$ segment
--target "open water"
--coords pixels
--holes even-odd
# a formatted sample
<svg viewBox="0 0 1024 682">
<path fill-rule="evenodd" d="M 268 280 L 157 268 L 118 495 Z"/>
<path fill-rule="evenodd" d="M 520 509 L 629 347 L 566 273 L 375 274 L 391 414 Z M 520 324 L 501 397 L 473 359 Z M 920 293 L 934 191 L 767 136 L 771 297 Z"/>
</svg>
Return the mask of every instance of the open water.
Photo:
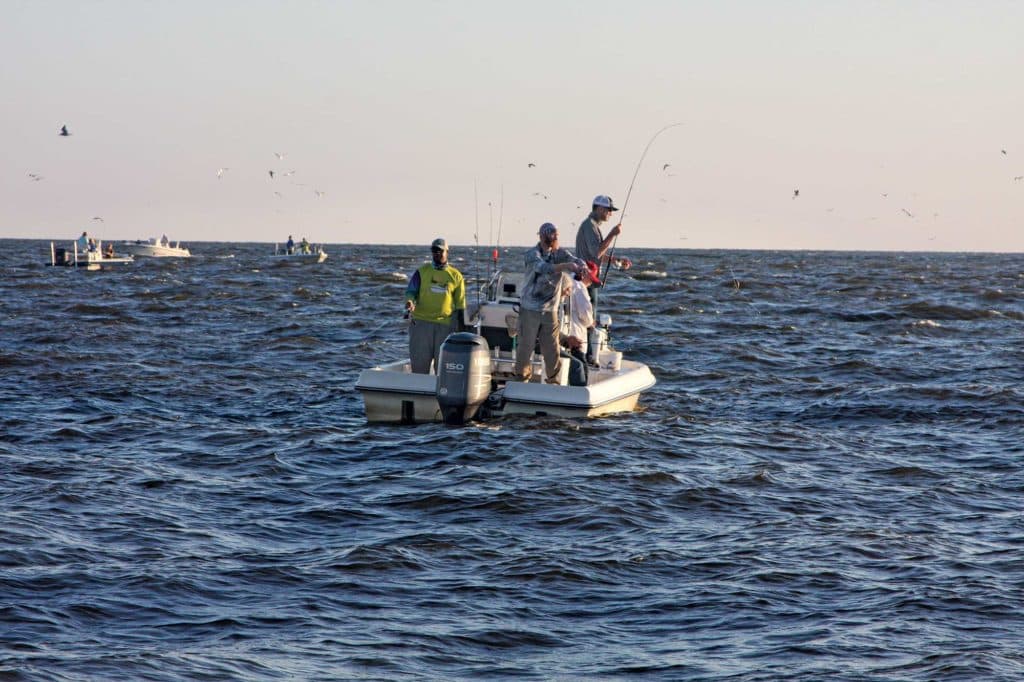
<svg viewBox="0 0 1024 682">
<path fill-rule="evenodd" d="M 193 260 L 146 260 L 108 273 L 46 267 L 48 242 L 4 239 L 0 254 L 0 680 L 1021 680 L 1024 668 L 1024 255 L 626 250 L 641 269 L 668 273 L 664 279 L 638 280 L 614 271 L 603 297 L 617 348 L 651 366 L 659 382 L 634 414 L 592 420 L 514 419 L 465 427 L 367 425 L 354 384 L 360 369 L 405 355 L 401 277 L 428 256 L 425 247 L 334 246 L 321 266 L 273 264 L 263 244 L 195 243 Z M 471 249 L 455 248 L 462 271 L 473 277 Z M 514 268 L 521 260 L 513 249 L 502 257 Z"/>
</svg>

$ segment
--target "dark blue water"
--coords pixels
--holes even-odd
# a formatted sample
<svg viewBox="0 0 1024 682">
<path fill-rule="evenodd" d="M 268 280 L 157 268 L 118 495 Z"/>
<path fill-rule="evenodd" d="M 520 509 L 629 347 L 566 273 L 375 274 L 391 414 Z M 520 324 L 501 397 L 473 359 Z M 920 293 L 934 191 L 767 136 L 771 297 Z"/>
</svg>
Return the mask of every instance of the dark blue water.
<svg viewBox="0 0 1024 682">
<path fill-rule="evenodd" d="M 273 265 L 263 244 L 196 243 L 193 260 L 145 260 L 109 273 L 45 267 L 48 242 L 3 240 L 0 251 L 0 680 L 509 680 L 1015 680 L 1024 678 L 1024 257 L 1017 255 L 697 251 L 629 251 L 638 269 L 665 271 L 668 278 L 646 281 L 613 271 L 604 298 L 618 349 L 650 365 L 659 381 L 635 414 L 594 420 L 515 419 L 464 428 L 367 426 L 354 385 L 360 369 L 404 355 L 400 277 L 426 257 L 426 247 L 334 246 L 323 266 Z"/>
</svg>

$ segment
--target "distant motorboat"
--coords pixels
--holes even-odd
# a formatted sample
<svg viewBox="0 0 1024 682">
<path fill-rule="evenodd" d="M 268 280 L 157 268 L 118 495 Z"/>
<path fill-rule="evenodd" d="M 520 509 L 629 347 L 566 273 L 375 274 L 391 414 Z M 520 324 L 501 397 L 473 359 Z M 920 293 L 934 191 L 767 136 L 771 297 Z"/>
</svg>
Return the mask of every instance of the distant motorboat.
<svg viewBox="0 0 1024 682">
<path fill-rule="evenodd" d="M 93 242 L 92 247 L 80 250 L 78 242 L 74 241 L 70 248 L 58 248 L 52 241 L 50 245 L 51 257 L 49 266 L 82 267 L 91 271 L 100 270 L 109 266 L 133 263 L 134 259 L 131 255 L 121 256 L 116 255 L 111 247 L 104 255 L 102 241 Z"/>
<path fill-rule="evenodd" d="M 291 250 L 279 248 L 279 245 L 275 244 L 275 250 L 271 257 L 277 260 L 301 264 L 308 264 L 321 263 L 327 259 L 328 255 L 320 245 L 313 245 L 307 244 L 304 246 L 297 245 Z"/>
<path fill-rule="evenodd" d="M 119 249 L 134 256 L 157 257 L 191 257 L 190 249 L 180 245 L 180 241 L 173 245 L 165 238 L 159 239 L 151 238 L 147 240 L 140 240 L 121 242 Z"/>
<path fill-rule="evenodd" d="M 667 273 L 663 271 L 651 270 L 643 270 L 632 273 L 632 278 L 636 280 L 643 280 L 647 281 L 654 280 L 663 279 L 667 277 Z"/>
</svg>

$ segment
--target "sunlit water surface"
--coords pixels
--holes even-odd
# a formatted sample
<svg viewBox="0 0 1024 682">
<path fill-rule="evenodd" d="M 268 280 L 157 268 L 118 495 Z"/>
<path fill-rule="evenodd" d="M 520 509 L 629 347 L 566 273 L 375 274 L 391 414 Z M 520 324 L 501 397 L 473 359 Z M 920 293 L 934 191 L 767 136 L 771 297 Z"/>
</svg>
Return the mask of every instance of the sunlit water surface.
<svg viewBox="0 0 1024 682">
<path fill-rule="evenodd" d="M 592 420 L 518 419 L 462 427 L 367 425 L 354 385 L 360 369 L 404 356 L 407 343 L 400 309 L 405 277 L 426 257 L 426 247 L 330 246 L 328 262 L 309 268 L 273 263 L 264 244 L 196 243 L 192 260 L 148 259 L 108 273 L 45 267 L 49 242 L 4 240 L 0 258 L 0 680 L 679 679 L 720 680 L 1015 680 L 1024 678 L 1024 445 L 1024 257 L 1011 255 L 628 250 L 639 270 L 668 273 L 665 278 L 637 279 L 613 270 L 602 301 L 614 320 L 612 340 L 627 357 L 649 363 L 658 381 L 634 414 Z M 487 272 L 467 248 L 453 249 L 469 279 Z M 518 249 L 501 255 L 513 270 L 521 261 Z"/>
</svg>

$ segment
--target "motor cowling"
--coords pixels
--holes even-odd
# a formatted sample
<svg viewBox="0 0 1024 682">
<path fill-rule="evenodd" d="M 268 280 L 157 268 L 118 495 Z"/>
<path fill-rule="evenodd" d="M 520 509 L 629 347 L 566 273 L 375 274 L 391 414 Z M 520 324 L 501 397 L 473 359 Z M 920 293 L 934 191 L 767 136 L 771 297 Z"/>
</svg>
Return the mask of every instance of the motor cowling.
<svg viewBox="0 0 1024 682">
<path fill-rule="evenodd" d="M 474 416 L 489 395 L 491 386 L 491 363 L 488 343 L 483 337 L 469 332 L 460 332 L 449 335 L 441 347 L 437 377 L 436 397 L 445 423 L 454 425 L 463 424 Z"/>
</svg>

